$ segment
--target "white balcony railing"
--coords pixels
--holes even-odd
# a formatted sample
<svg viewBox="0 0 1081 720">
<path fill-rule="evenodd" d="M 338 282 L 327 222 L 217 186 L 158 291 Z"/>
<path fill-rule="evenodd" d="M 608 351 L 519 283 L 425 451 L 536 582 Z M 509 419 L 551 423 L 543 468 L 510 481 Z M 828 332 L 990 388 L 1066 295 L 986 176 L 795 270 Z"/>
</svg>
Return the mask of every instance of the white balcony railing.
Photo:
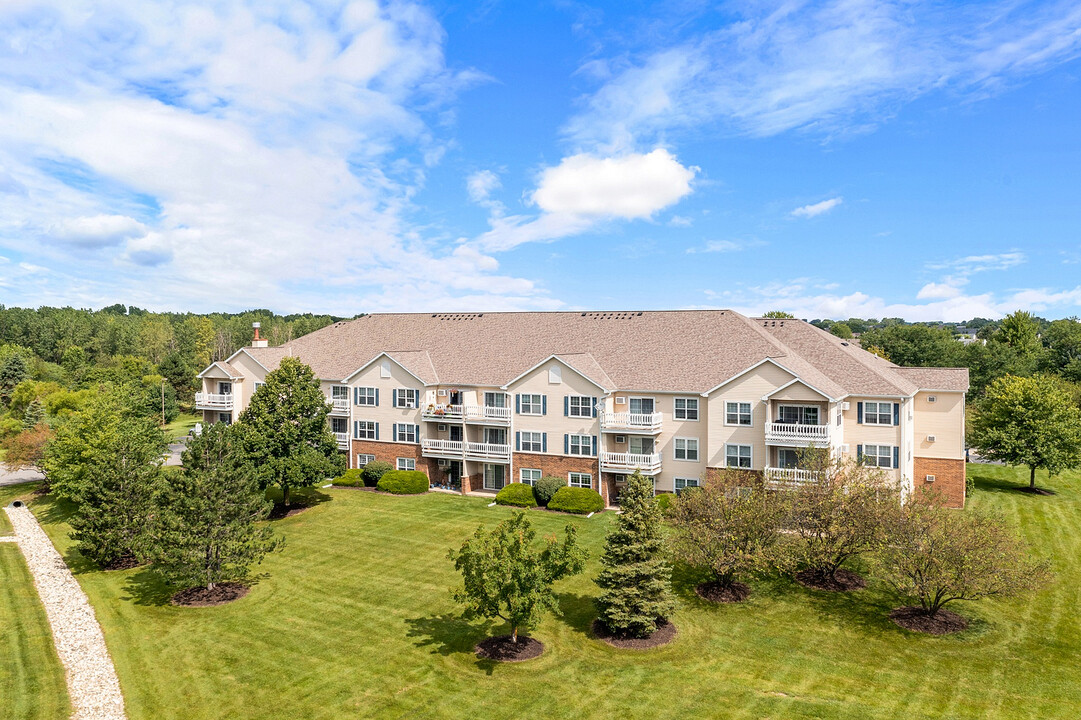
<svg viewBox="0 0 1081 720">
<path fill-rule="evenodd" d="M 765 478 L 768 484 L 776 486 L 792 486 L 817 482 L 820 477 L 820 472 L 794 468 L 765 467 Z"/>
<path fill-rule="evenodd" d="M 660 433 L 662 426 L 662 413 L 658 412 L 648 413 L 634 413 L 630 412 L 614 413 L 600 412 L 600 419 L 602 430 L 653 433 Z"/>
<path fill-rule="evenodd" d="M 330 401 L 332 415 L 348 415 L 350 407 L 350 400 L 347 398 L 332 398 Z"/>
<path fill-rule="evenodd" d="M 464 443 L 461 441 L 457 441 L 434 439 L 422 439 L 422 452 L 424 455 L 437 456 L 445 456 L 462 457 L 464 449 Z"/>
<path fill-rule="evenodd" d="M 489 422 L 509 423 L 511 416 L 511 410 L 507 407 L 501 407 L 470 405 L 463 406 L 465 419 Z"/>
<path fill-rule="evenodd" d="M 463 405 L 430 405 L 424 410 L 422 415 L 425 420 L 440 421 L 461 421 L 464 417 Z"/>
<path fill-rule="evenodd" d="M 204 410 L 231 410 L 234 405 L 234 395 L 228 394 L 196 393 L 195 400 L 197 409 Z"/>
<path fill-rule="evenodd" d="M 337 441 L 338 448 L 342 450 L 348 450 L 350 443 L 350 435 L 346 432 L 335 432 L 334 434 Z"/>
<path fill-rule="evenodd" d="M 467 442 L 465 445 L 465 454 L 467 458 L 482 460 L 492 460 L 505 462 L 509 462 L 510 458 L 510 446 L 507 444 L 496 444 Z"/>
<path fill-rule="evenodd" d="M 830 425 L 815 425 L 780 423 L 767 422 L 765 428 L 765 438 L 767 443 L 823 446 L 829 444 L 830 430 Z"/>
<path fill-rule="evenodd" d="M 639 470 L 645 474 L 654 474 L 660 471 L 662 462 L 662 454 L 658 452 L 649 454 L 619 453 L 603 452 L 600 458 L 601 470 L 615 472 L 632 472 Z"/>
</svg>

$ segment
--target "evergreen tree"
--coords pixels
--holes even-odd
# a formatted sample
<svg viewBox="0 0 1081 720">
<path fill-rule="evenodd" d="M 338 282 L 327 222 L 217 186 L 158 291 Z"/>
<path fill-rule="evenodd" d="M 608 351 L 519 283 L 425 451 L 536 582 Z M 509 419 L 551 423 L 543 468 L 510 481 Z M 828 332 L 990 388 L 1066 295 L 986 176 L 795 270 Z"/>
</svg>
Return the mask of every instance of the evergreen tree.
<svg viewBox="0 0 1081 720">
<path fill-rule="evenodd" d="M 251 465 L 262 489 L 275 484 L 282 489 L 284 505 L 289 506 L 291 489 L 311 486 L 327 478 L 339 476 L 344 470 L 344 456 L 338 451 L 336 439 L 330 431 L 327 420 L 330 408 L 310 367 L 293 357 L 284 357 L 278 369 L 268 374 L 260 392 L 254 394 L 238 425 L 241 453 Z"/>
<path fill-rule="evenodd" d="M 670 581 L 671 568 L 664 554 L 664 542 L 661 531 L 661 513 L 655 501 L 651 482 L 637 470 L 629 479 L 620 501 L 622 511 L 607 538 L 601 561 L 604 568 L 594 582 L 603 590 L 596 602 L 600 618 L 610 632 L 618 636 L 641 638 L 649 637 L 674 610 Z"/>
<path fill-rule="evenodd" d="M 23 417 L 23 422 L 24 428 L 29 429 L 45 423 L 46 415 L 45 407 L 39 398 L 34 398 L 27 407 Z"/>
<path fill-rule="evenodd" d="M 269 526 L 256 524 L 268 516 L 272 506 L 260 489 L 250 466 L 238 460 L 235 432 L 226 424 L 213 424 L 192 440 L 183 454 L 183 472 L 165 475 L 156 504 L 156 519 L 152 533 L 150 555 L 155 570 L 171 582 L 186 587 L 202 586 L 211 591 L 219 582 L 244 582 L 253 564 L 258 564 L 266 554 L 280 547 L 283 540 L 275 538 Z"/>
<path fill-rule="evenodd" d="M 0 366 L 0 404 L 7 405 L 10 401 L 11 393 L 17 385 L 30 377 L 29 367 L 22 353 L 17 352 L 10 355 Z"/>
</svg>

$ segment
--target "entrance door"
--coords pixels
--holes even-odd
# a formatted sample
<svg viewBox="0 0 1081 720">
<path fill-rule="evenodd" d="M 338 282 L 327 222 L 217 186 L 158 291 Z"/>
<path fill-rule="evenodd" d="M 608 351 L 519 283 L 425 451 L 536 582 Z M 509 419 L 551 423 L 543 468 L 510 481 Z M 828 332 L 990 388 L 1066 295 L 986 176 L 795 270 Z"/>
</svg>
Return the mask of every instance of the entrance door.
<svg viewBox="0 0 1081 720">
<path fill-rule="evenodd" d="M 485 489 L 499 490 L 504 487 L 506 480 L 506 465 L 485 464 L 483 472 L 483 484 Z"/>
<path fill-rule="evenodd" d="M 654 411 L 654 398 L 635 398 L 633 397 L 629 399 L 629 412 L 633 414 L 652 414 Z"/>
<path fill-rule="evenodd" d="M 504 428 L 484 428 L 484 442 L 488 444 L 496 444 L 503 445 L 507 444 L 507 430 Z"/>
<path fill-rule="evenodd" d="M 463 430 L 461 425 L 450 425 L 449 430 L 449 437 L 450 441 L 459 442 L 463 441 Z"/>
</svg>

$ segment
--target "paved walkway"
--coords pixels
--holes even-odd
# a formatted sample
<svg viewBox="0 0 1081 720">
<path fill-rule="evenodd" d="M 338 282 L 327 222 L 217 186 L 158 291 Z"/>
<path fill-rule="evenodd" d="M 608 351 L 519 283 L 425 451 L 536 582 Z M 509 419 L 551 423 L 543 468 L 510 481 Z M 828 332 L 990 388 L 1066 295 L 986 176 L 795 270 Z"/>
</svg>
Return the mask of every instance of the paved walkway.
<svg viewBox="0 0 1081 720">
<path fill-rule="evenodd" d="M 31 512 L 25 507 L 9 507 L 5 508 L 15 532 L 16 540 L 26 559 L 39 595 L 45 608 L 59 658 L 65 668 L 73 720 L 124 720 L 126 716 L 123 698 L 115 671 L 94 612 L 81 588 Z"/>
<path fill-rule="evenodd" d="M 0 486 L 10 485 L 41 480 L 45 477 L 39 472 L 35 470 L 25 470 L 11 471 L 2 463 L 0 463 Z"/>
</svg>

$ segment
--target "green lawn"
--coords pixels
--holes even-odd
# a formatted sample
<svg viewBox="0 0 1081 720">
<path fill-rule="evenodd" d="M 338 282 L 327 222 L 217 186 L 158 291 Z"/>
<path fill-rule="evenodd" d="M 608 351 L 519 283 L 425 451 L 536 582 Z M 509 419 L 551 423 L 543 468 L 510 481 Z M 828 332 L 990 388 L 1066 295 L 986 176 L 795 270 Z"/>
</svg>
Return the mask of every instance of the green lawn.
<svg viewBox="0 0 1081 720">
<path fill-rule="evenodd" d="M 168 442 L 175 442 L 186 437 L 191 429 L 193 429 L 196 423 L 202 422 L 202 414 L 180 413 L 176 420 L 168 424 L 163 428 Z"/>
<path fill-rule="evenodd" d="M 0 543 L 0 720 L 19 720 L 63 718 L 68 717 L 69 709 L 63 669 L 56 655 L 49 626 L 21 552 L 14 543 Z M 6 506 L 13 499 L 26 495 L 31 486 L 0 487 L 0 507 Z M 0 535 L 11 532 L 6 515 L 0 510 Z"/>
<path fill-rule="evenodd" d="M 480 523 L 493 524 L 512 511 L 478 499 L 446 496 L 392 497 L 343 489 L 319 491 L 327 502 L 276 525 L 287 538 L 286 549 L 259 568 L 267 575 L 244 600 L 220 608 L 180 609 L 163 604 L 168 593 L 144 569 L 112 574 L 80 570 L 79 578 L 97 610 L 114 657 L 131 718 L 401 717 L 682 718 L 687 717 L 782 718 L 1076 718 L 1081 712 L 1081 615 L 1076 611 L 1081 572 L 1081 475 L 1071 474 L 1048 484 L 1059 494 L 1040 498 L 1016 492 L 1024 474 L 991 466 L 969 466 L 978 486 L 970 505 L 997 508 L 1022 525 L 1024 534 L 1054 563 L 1057 577 L 1046 591 L 1020 599 L 955 605 L 974 622 L 965 634 L 940 638 L 921 636 L 896 628 L 885 615 L 897 603 L 874 582 L 868 590 L 842 596 L 808 591 L 783 579 L 756 583 L 751 601 L 735 606 L 711 607 L 690 593 L 691 579 L 680 579 L 679 637 L 668 647 L 647 652 L 618 651 L 589 637 L 596 559 L 612 517 L 608 512 L 588 520 L 532 511 L 530 517 L 544 534 L 574 522 L 593 557 L 585 574 L 558 584 L 564 617 L 547 619 L 534 634 L 548 646 L 542 658 L 515 666 L 477 661 L 471 647 L 488 633 L 505 628 L 461 620 L 449 593 L 457 578 L 445 555 Z M 44 498 L 34 508 L 62 553 L 69 550 L 64 508 Z M 79 569 L 84 565 L 69 551 L 69 562 Z"/>
</svg>

